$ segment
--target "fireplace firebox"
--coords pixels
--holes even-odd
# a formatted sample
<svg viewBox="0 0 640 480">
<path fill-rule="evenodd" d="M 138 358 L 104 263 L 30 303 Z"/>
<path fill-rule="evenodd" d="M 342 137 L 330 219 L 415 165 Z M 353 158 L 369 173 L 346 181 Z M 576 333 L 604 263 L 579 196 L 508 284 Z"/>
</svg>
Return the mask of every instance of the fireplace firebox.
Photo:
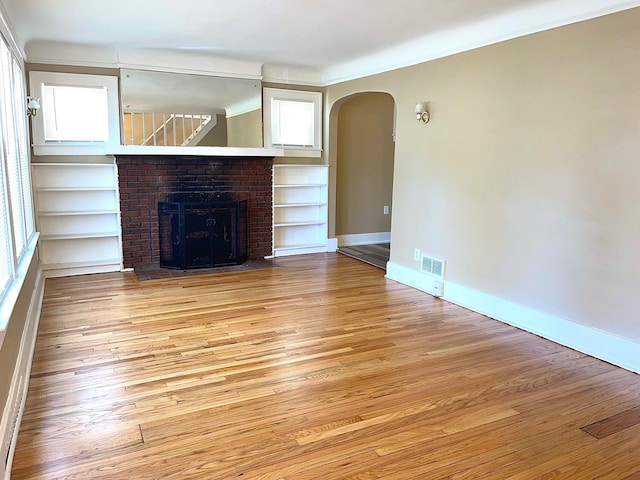
<svg viewBox="0 0 640 480">
<path fill-rule="evenodd" d="M 160 266 L 166 268 L 185 269 L 202 268 L 240 264 L 247 260 L 247 200 L 233 202 L 223 201 L 202 202 L 180 201 L 158 202 L 160 257 Z"/>
</svg>

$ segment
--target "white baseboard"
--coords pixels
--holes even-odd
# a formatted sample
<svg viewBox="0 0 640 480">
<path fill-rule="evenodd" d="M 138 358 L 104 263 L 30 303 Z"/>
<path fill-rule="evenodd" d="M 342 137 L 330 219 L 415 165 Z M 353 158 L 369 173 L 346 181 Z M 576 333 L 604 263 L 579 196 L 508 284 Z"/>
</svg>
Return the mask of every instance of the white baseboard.
<svg viewBox="0 0 640 480">
<path fill-rule="evenodd" d="M 16 442 L 26 400 L 32 361 L 36 339 L 44 292 L 44 276 L 40 266 L 37 276 L 28 311 L 24 330 L 19 349 L 18 357 L 14 371 L 7 399 L 0 422 L 0 479 L 9 480 Z M 6 457 L 7 462 L 5 467 L 4 461 Z"/>
<path fill-rule="evenodd" d="M 329 252 L 336 252 L 338 248 L 338 239 L 336 238 L 328 238 L 327 241 L 326 251 Z"/>
<path fill-rule="evenodd" d="M 106 265 L 72 267 L 64 268 L 53 268 L 49 266 L 45 266 L 44 274 L 46 278 L 56 278 L 60 277 L 81 275 L 116 272 L 121 272 L 122 268 L 121 264 L 104 264 Z"/>
<path fill-rule="evenodd" d="M 608 362 L 636 373 L 640 373 L 640 343 L 591 327 L 539 311 L 450 282 L 445 280 L 443 299 L 482 314 L 532 333 L 594 357 Z M 386 277 L 430 294 L 434 295 L 433 284 L 434 278 L 406 267 L 388 262 Z"/>
<path fill-rule="evenodd" d="M 373 244 L 386 243 L 390 243 L 391 236 L 390 232 L 376 232 L 374 233 L 357 234 L 339 235 L 337 236 L 338 246 L 349 246 Z"/>
<path fill-rule="evenodd" d="M 292 247 L 288 248 L 284 247 L 276 249 L 274 249 L 274 257 L 280 257 L 287 256 L 308 254 L 315 253 L 326 253 L 326 245 L 317 245 L 319 246 L 301 247 Z"/>
</svg>

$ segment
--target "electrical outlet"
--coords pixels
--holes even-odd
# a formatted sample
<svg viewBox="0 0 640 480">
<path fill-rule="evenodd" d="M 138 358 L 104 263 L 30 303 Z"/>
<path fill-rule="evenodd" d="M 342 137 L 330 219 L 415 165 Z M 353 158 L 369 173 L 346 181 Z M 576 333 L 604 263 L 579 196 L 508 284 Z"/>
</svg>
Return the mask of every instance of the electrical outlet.
<svg viewBox="0 0 640 480">
<path fill-rule="evenodd" d="M 414 250 L 413 260 L 416 261 L 420 261 L 420 249 L 416 248 Z"/>
<path fill-rule="evenodd" d="M 443 282 L 436 280 L 434 283 L 433 288 L 434 286 L 434 296 L 438 297 L 442 297 L 443 295 Z"/>
<path fill-rule="evenodd" d="M 389 213 L 389 206 L 384 206 L 383 209 L 383 213 L 384 215 L 388 215 Z"/>
</svg>

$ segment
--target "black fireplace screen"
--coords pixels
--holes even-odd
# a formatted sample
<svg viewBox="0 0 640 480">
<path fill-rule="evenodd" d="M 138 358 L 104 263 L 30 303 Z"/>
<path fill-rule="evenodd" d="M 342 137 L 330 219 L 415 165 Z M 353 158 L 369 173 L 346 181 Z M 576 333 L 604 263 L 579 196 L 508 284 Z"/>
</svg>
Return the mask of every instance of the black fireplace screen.
<svg viewBox="0 0 640 480">
<path fill-rule="evenodd" d="M 239 264 L 247 260 L 247 200 L 235 202 L 226 202 L 218 201 L 205 203 L 199 202 L 158 202 L 159 219 L 160 267 L 184 269 L 210 267 Z"/>
</svg>

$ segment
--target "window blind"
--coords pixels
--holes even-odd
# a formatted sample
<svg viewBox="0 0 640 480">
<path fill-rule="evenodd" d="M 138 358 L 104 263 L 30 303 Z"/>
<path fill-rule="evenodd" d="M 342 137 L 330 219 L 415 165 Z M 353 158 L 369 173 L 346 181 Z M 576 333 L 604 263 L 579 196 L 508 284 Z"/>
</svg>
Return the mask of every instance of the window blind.
<svg viewBox="0 0 640 480">
<path fill-rule="evenodd" d="M 0 167 L 0 304 L 7 290 L 16 277 L 18 264 L 26 250 L 30 238 L 35 231 L 29 168 L 29 157 L 28 128 L 26 114 L 26 97 L 24 75 L 21 64 L 11 52 L 4 38 L 0 35 L 0 150 L 1 160 Z"/>
<path fill-rule="evenodd" d="M 7 199 L 6 153 L 7 149 L 6 112 L 10 108 L 5 102 L 5 93 L 10 87 L 10 77 L 6 68 L 5 60 L 8 50 L 1 36 L 0 38 L 0 100 L 0 128 L 3 132 L 0 136 L 0 153 L 2 156 L 2 161 L 0 164 L 0 297 L 1 299 L 13 275 L 13 265 L 9 218 L 9 211 Z"/>
<path fill-rule="evenodd" d="M 17 114 L 15 114 L 17 139 L 17 150 L 22 197 L 22 209 L 25 240 L 28 244 L 29 239 L 35 230 L 33 205 L 31 187 L 29 165 L 29 153 L 27 115 L 19 115 L 22 103 L 26 97 L 26 91 L 21 68 L 15 59 L 13 59 L 13 89 Z"/>
<path fill-rule="evenodd" d="M 2 83 L 3 123 L 2 127 L 3 135 L 4 157 L 6 168 L 6 181 L 8 185 L 11 217 L 13 221 L 13 234 L 14 250 L 19 256 L 24 249 L 26 236 L 24 226 L 22 184 L 20 177 L 20 169 L 18 153 L 18 140 L 19 133 L 16 128 L 16 112 L 15 97 L 12 93 L 14 80 L 13 69 L 13 58 L 5 45 L 2 50 L 1 57 L 3 84 Z"/>
<path fill-rule="evenodd" d="M 5 180 L 2 167 L 0 169 L 0 298 L 2 298 L 4 292 L 13 274 L 12 263 L 12 253 L 10 241 L 8 218 L 9 218 L 6 199 Z M 0 147 L 3 147 L 2 141 L 0 138 Z"/>
</svg>

